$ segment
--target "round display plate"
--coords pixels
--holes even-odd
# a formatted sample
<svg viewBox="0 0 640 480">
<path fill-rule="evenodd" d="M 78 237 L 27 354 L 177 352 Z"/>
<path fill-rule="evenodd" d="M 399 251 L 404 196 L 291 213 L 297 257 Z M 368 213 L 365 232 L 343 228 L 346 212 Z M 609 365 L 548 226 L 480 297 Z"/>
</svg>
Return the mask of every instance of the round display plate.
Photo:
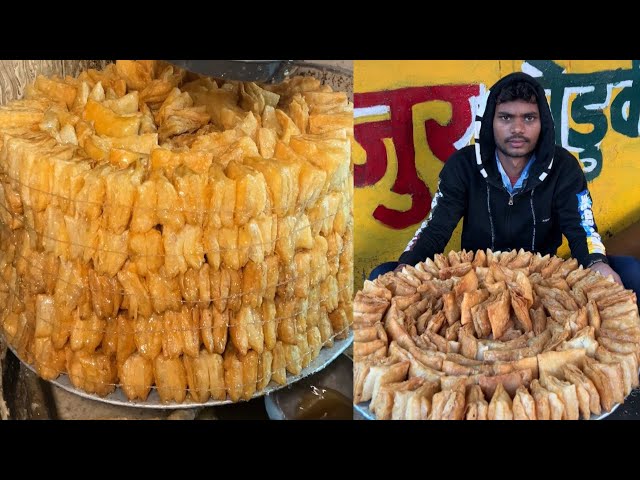
<svg viewBox="0 0 640 480">
<path fill-rule="evenodd" d="M 182 403 L 170 402 L 162 402 L 155 388 L 153 388 L 144 402 L 136 400 L 132 401 L 128 400 L 121 388 L 117 388 L 114 392 L 104 397 L 77 389 L 71 382 L 68 375 L 64 374 L 49 382 L 72 393 L 88 399 L 120 406 L 156 409 L 183 409 L 212 406 L 234 403 L 230 400 L 211 400 L 201 403 L 186 400 Z M 321 350 L 317 358 L 312 361 L 309 366 L 303 369 L 299 375 L 293 375 L 287 374 L 287 382 L 284 386 L 271 381 L 266 388 L 254 394 L 252 398 L 260 397 L 288 386 L 323 369 L 338 357 L 353 341 L 353 334 L 352 330 L 346 339 L 334 340 L 334 345 L 329 348 L 325 347 Z M 37 374 L 32 366 L 22 362 L 26 366 Z M 12 352 L 19 358 L 13 348 L 9 346 Z"/>
</svg>

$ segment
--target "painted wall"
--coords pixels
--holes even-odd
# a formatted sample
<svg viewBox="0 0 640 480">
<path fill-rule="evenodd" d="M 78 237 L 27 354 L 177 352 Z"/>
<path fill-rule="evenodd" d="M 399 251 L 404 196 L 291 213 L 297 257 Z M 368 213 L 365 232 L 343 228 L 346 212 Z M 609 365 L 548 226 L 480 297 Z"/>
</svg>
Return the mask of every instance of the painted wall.
<svg viewBox="0 0 640 480">
<path fill-rule="evenodd" d="M 429 212 L 441 168 L 452 153 L 471 142 L 476 97 L 484 94 L 501 77 L 515 71 L 524 71 L 537 77 L 545 89 L 556 124 L 556 142 L 569 150 L 581 161 L 594 202 L 594 214 L 603 240 L 640 219 L 640 131 L 640 61 L 534 60 L 492 61 L 396 61 L 354 61 L 355 138 L 357 142 L 354 148 L 355 172 L 355 279 L 357 288 L 374 266 L 386 260 L 396 260 Z M 459 249 L 461 227 L 459 223 L 445 251 Z M 565 241 L 558 254 L 566 256 L 570 253 Z"/>
</svg>

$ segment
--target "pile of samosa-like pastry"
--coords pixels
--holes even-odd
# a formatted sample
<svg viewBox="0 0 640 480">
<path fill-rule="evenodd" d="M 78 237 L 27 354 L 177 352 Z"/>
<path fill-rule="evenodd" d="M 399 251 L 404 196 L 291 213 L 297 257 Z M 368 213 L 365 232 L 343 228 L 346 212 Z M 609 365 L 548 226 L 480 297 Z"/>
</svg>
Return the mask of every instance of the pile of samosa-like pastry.
<svg viewBox="0 0 640 480">
<path fill-rule="evenodd" d="M 575 259 L 566 260 L 522 251 L 498 252 L 486 251 L 468 252 L 464 251 L 442 255 L 368 281 L 354 298 L 354 404 L 370 401 L 369 409 L 379 419 L 587 419 L 608 411 L 618 404 L 638 385 L 638 364 L 640 352 L 640 321 L 635 294 L 596 272 L 580 267 Z"/>
<path fill-rule="evenodd" d="M 287 372 L 298 375 L 324 347 L 348 335 L 352 312 L 353 274 L 352 166 L 353 106 L 344 92 L 336 92 L 313 77 L 294 77 L 274 86 L 199 77 L 157 61 L 118 61 L 101 71 L 89 70 L 74 78 L 40 77 L 26 89 L 25 97 L 0 108 L 0 325 L 8 343 L 47 380 L 66 372 L 76 388 L 103 396 L 121 386 L 128 398 L 145 400 L 153 387 L 164 402 L 249 399 L 272 380 L 285 385 Z"/>
</svg>

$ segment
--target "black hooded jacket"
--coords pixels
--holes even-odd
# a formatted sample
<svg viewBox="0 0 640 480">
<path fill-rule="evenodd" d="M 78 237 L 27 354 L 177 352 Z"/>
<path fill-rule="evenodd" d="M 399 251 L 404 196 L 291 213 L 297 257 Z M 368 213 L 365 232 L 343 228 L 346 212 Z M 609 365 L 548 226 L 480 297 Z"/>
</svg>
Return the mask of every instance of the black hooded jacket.
<svg viewBox="0 0 640 480">
<path fill-rule="evenodd" d="M 554 123 L 542 86 L 531 76 L 519 72 L 505 76 L 492 87 L 486 103 L 483 117 L 476 117 L 475 132 L 475 144 L 462 148 L 448 159 L 440 174 L 438 190 L 434 198 L 429 216 L 419 229 L 399 259 L 400 263 L 413 265 L 443 251 L 461 217 L 464 217 L 461 247 L 467 250 L 473 250 L 490 248 L 494 251 L 520 249 L 554 255 L 561 244 L 563 234 L 567 237 L 572 255 L 585 267 L 597 260 L 607 262 L 605 251 L 593 217 L 591 199 L 584 174 L 577 159 L 565 149 L 555 144 Z M 523 188 L 511 195 L 504 186 L 496 163 L 493 124 L 497 96 L 504 87 L 517 80 L 524 80 L 535 88 L 541 123 L 541 130 L 535 153 L 536 157 Z"/>
</svg>

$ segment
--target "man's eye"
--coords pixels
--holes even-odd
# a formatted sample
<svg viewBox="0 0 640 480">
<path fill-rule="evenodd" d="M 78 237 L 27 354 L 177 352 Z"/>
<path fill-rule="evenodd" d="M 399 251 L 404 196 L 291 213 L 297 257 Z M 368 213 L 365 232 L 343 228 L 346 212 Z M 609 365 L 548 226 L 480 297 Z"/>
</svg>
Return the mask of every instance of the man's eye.
<svg viewBox="0 0 640 480">
<path fill-rule="evenodd" d="M 525 120 L 529 122 L 530 122 L 534 121 L 536 117 L 532 116 L 529 116 L 525 117 Z"/>
<path fill-rule="evenodd" d="M 507 115 L 500 115 L 500 117 L 499 118 L 504 121 L 507 121 L 511 118 Z"/>
</svg>

